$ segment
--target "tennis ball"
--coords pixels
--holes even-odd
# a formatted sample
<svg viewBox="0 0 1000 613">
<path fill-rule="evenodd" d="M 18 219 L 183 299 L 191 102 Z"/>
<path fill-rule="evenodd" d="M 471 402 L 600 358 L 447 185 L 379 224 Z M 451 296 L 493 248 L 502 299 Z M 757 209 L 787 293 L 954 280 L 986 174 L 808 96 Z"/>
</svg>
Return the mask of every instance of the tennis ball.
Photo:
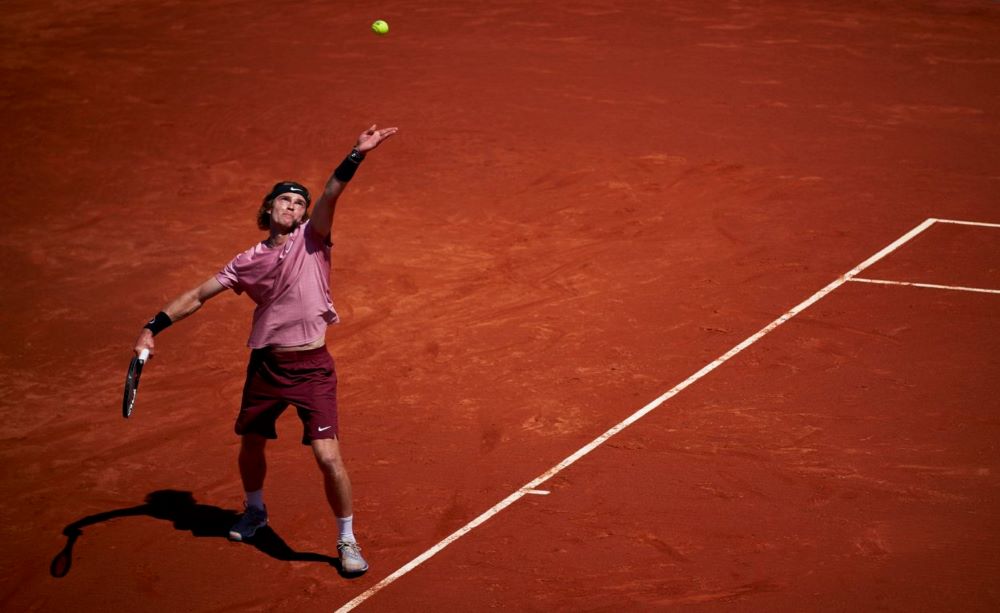
<svg viewBox="0 0 1000 613">
<path fill-rule="evenodd" d="M 377 20 L 371 24 L 371 28 L 375 33 L 379 35 L 383 35 L 387 34 L 389 30 L 389 26 L 387 22 L 383 20 Z"/>
</svg>

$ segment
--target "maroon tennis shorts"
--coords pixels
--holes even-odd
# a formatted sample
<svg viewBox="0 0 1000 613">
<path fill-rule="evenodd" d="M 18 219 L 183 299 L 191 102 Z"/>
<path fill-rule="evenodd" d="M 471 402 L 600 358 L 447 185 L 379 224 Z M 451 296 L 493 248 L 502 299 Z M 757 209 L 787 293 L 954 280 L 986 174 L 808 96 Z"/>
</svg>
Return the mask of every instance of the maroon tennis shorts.
<svg viewBox="0 0 1000 613">
<path fill-rule="evenodd" d="M 250 357 L 240 411 L 235 424 L 235 432 L 240 435 L 254 432 L 269 439 L 277 438 L 275 422 L 289 404 L 294 405 L 303 424 L 302 443 L 308 445 L 312 440 L 338 438 L 337 379 L 333 360 L 325 346 L 310 350 L 277 352 L 268 348 L 252 350 Z"/>
</svg>

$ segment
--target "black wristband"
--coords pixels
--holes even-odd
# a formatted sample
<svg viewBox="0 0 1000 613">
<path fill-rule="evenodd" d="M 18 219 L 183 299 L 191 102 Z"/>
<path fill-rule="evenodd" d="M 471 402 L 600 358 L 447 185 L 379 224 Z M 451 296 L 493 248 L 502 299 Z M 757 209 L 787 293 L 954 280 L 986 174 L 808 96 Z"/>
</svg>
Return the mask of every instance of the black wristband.
<svg viewBox="0 0 1000 613">
<path fill-rule="evenodd" d="M 169 316 L 165 312 L 160 311 L 143 327 L 150 330 L 154 336 L 171 325 L 173 323 Z"/>
<path fill-rule="evenodd" d="M 355 148 L 334 171 L 334 176 L 340 183 L 346 183 L 350 181 L 364 157 L 364 154 Z"/>
</svg>

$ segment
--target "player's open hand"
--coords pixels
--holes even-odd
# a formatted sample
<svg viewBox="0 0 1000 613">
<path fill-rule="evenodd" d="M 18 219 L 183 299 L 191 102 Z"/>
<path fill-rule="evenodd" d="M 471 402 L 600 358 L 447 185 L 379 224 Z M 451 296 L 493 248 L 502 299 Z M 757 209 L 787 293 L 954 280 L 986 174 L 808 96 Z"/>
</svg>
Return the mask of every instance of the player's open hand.
<svg viewBox="0 0 1000 613">
<path fill-rule="evenodd" d="M 363 154 L 377 147 L 380 143 L 389 138 L 397 132 L 398 128 L 394 127 L 379 129 L 374 124 L 359 136 L 355 148 Z"/>
</svg>

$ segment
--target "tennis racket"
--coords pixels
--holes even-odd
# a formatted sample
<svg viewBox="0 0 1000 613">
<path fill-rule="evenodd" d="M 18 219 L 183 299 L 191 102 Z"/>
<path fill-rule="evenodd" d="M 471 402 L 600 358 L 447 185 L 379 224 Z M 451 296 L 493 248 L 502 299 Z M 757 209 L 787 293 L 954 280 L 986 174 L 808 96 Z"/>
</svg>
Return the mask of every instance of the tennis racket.
<svg viewBox="0 0 1000 613">
<path fill-rule="evenodd" d="M 149 355 L 149 349 L 143 349 L 138 357 L 133 357 L 131 361 L 125 381 L 124 394 L 122 405 L 122 413 L 124 418 L 129 418 L 132 414 L 143 366 Z"/>
</svg>

